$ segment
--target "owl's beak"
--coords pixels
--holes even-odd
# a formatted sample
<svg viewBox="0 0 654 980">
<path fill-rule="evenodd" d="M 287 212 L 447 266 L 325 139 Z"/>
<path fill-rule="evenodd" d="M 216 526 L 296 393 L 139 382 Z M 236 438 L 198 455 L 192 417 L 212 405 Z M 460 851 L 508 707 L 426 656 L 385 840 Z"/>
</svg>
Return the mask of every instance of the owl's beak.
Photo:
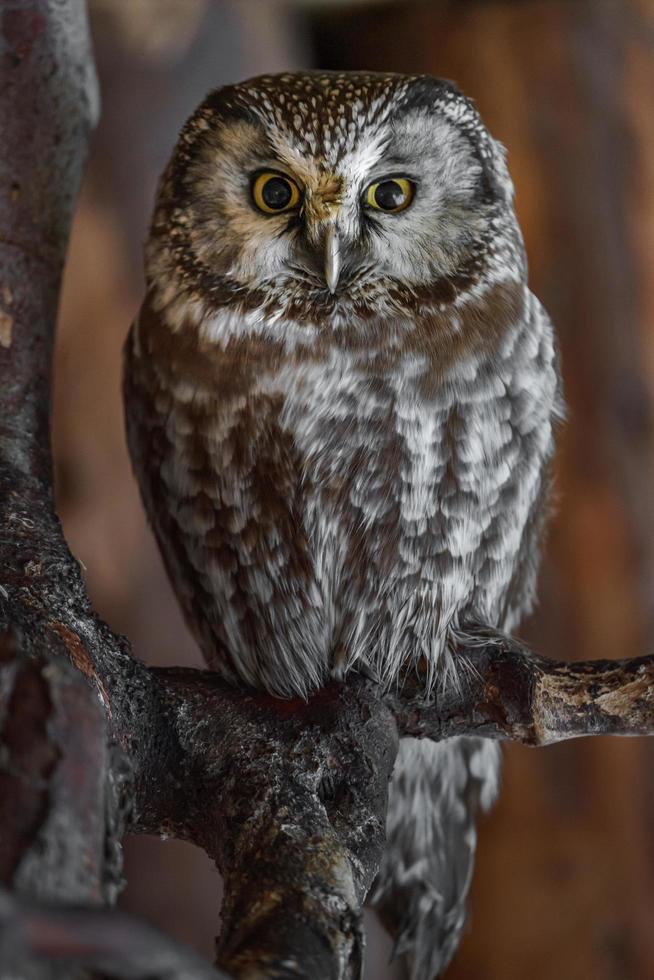
<svg viewBox="0 0 654 980">
<path fill-rule="evenodd" d="M 325 253 L 324 257 L 325 265 L 325 276 L 327 287 L 332 294 L 336 291 L 341 269 L 341 260 L 340 243 L 338 231 L 334 224 L 330 224 L 327 228 L 325 239 Z"/>
</svg>

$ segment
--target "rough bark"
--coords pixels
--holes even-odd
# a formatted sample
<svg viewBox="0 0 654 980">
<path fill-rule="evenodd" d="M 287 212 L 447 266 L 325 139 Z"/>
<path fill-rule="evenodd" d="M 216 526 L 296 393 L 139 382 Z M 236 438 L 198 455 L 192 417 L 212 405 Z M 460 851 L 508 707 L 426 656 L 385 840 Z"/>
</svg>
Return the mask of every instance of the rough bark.
<svg viewBox="0 0 654 980">
<path fill-rule="evenodd" d="M 72 962 L 116 976 L 217 977 L 226 976 L 142 925 L 109 909 L 120 886 L 120 838 L 125 831 L 171 834 L 202 846 L 216 861 L 226 881 L 218 962 L 232 977 L 359 977 L 362 959 L 361 906 L 378 867 L 383 847 L 387 788 L 400 734 L 440 739 L 457 733 L 543 744 L 583 734 L 640 734 L 654 731 L 651 685 L 654 659 L 566 664 L 540 659 L 515 642 L 481 637 L 459 687 L 442 687 L 426 700 L 421 675 L 409 671 L 397 691 L 383 692 L 359 675 L 315 693 L 308 701 L 280 701 L 263 694 L 231 688 L 206 671 L 147 669 L 91 610 L 78 565 L 66 546 L 54 511 L 48 425 L 51 353 L 60 279 L 71 214 L 97 101 L 83 5 L 80 0 L 5 3 L 0 24 L 4 44 L 0 127 L 11 149 L 0 163 L 0 539 L 0 880 L 8 890 L 0 895 L 0 970 L 32 977 L 70 976 Z"/>
<path fill-rule="evenodd" d="M 600 734 L 651 735 L 654 716 L 654 657 L 648 656 L 626 660 L 603 660 L 576 662 L 555 661 L 539 656 L 517 641 L 508 638 L 504 641 L 491 639 L 474 650 L 459 654 L 461 665 L 461 679 L 459 685 L 440 689 L 426 702 L 420 676 L 413 674 L 406 678 L 398 694 L 383 694 L 383 701 L 391 707 L 400 735 L 437 740 L 457 735 L 471 735 L 515 741 L 531 746 L 545 746 L 571 738 Z"/>
</svg>

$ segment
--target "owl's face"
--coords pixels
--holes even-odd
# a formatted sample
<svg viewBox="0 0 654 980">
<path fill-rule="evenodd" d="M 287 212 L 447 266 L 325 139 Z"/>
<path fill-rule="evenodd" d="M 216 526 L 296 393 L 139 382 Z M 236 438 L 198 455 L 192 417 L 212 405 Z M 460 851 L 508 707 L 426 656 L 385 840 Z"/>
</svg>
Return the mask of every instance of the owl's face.
<svg viewBox="0 0 654 980">
<path fill-rule="evenodd" d="M 310 73 L 259 78 L 212 93 L 184 128 L 161 189 L 150 251 L 150 270 L 160 268 L 161 255 L 173 256 L 177 272 L 191 291 L 224 304 L 227 294 L 235 300 L 265 296 L 267 305 L 323 315 L 345 309 L 372 316 L 387 307 L 406 307 L 408 299 L 444 283 L 466 280 L 483 272 L 485 260 L 502 230 L 502 215 L 509 216 L 508 227 L 513 235 L 510 185 L 502 154 L 481 123 L 473 105 L 449 84 L 432 78 L 383 75 Z"/>
</svg>

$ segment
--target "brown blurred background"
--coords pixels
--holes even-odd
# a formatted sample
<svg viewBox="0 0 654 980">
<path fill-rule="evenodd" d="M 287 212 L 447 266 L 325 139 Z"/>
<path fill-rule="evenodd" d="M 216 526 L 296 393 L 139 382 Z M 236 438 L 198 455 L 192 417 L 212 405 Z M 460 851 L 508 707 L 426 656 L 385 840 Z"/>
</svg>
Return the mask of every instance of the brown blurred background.
<svg viewBox="0 0 654 980">
<path fill-rule="evenodd" d="M 158 175 L 183 120 L 211 87 L 249 75 L 295 67 L 393 69 L 452 77 L 477 102 L 492 132 L 506 144 L 530 260 L 532 285 L 558 324 L 570 418 L 560 437 L 557 507 L 541 581 L 541 606 L 523 633 L 542 653 L 561 658 L 620 657 L 654 650 L 654 280 L 654 12 L 651 0 L 532 0 L 493 2 L 278 3 L 274 0 L 91 0 L 92 20 L 104 105 L 71 242 L 57 353 L 54 431 L 59 509 L 74 552 L 83 561 L 95 606 L 114 628 L 129 635 L 139 656 L 153 663 L 199 665 L 199 656 L 180 619 L 140 506 L 124 447 L 119 385 L 121 345 L 141 293 L 141 250 Z M 448 977 L 454 980 L 650 980 L 654 975 L 654 742 L 602 738 L 537 750 L 508 747 L 501 800 L 481 828 L 470 928 Z M 219 897 L 219 877 L 204 855 L 187 845 L 139 837 L 127 843 L 125 904 L 211 956 Z M 368 980 L 402 976 L 387 965 L 389 943 L 376 927 L 371 942 Z"/>
</svg>

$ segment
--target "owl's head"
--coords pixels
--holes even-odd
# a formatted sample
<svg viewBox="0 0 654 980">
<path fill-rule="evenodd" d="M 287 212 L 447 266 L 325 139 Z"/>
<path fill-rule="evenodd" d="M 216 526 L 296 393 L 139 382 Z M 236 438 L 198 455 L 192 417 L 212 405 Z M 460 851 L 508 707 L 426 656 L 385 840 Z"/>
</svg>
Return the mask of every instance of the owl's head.
<svg viewBox="0 0 654 980">
<path fill-rule="evenodd" d="M 521 247 L 511 205 L 512 190 L 500 146 L 489 136 L 474 106 L 452 84 L 431 77 L 356 73 L 304 73 L 265 76 L 212 92 L 184 127 L 161 186 L 148 255 L 149 277 L 174 275 L 187 293 L 216 308 L 231 303 L 317 318 L 342 309 L 375 316 L 385 309 L 406 309 L 409 304 L 452 297 L 458 288 L 492 272 L 494 266 L 522 266 Z"/>
</svg>

